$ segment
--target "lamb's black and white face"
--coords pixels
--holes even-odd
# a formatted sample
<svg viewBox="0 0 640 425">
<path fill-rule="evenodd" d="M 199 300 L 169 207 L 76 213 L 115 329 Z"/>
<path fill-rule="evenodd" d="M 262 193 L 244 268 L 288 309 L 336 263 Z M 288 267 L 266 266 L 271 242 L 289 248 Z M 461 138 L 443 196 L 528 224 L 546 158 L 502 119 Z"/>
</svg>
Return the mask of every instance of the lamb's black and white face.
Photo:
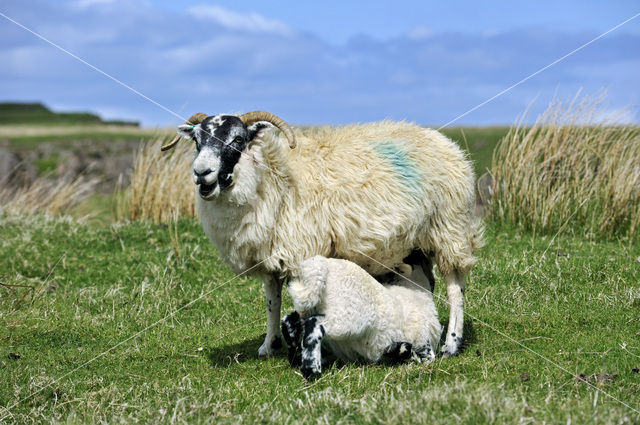
<svg viewBox="0 0 640 425">
<path fill-rule="evenodd" d="M 247 127 L 238 117 L 230 115 L 217 115 L 208 117 L 198 125 L 182 125 L 178 127 L 178 134 L 195 141 L 197 154 L 193 162 L 192 170 L 194 181 L 198 188 L 199 195 L 206 200 L 214 198 L 222 191 L 233 185 L 233 171 L 247 145 L 256 135 L 259 131 L 268 125 L 261 123 L 256 123 Z"/>
</svg>

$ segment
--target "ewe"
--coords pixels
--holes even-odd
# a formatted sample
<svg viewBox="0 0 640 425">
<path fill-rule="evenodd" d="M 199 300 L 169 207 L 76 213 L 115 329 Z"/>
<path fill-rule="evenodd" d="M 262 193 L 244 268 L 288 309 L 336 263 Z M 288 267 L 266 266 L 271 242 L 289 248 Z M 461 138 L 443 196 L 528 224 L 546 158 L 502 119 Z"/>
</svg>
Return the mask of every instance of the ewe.
<svg viewBox="0 0 640 425">
<path fill-rule="evenodd" d="M 419 283 L 428 289 L 433 286 L 432 263 L 433 258 L 446 281 L 450 307 L 449 328 L 441 354 L 454 356 L 462 345 L 464 278 L 476 261 L 473 252 L 481 243 L 482 225 L 474 216 L 474 176 L 469 162 L 457 145 L 437 131 L 402 122 L 384 122 L 338 127 L 324 127 L 304 133 L 294 131 L 281 119 L 270 113 L 257 111 L 238 116 L 196 114 L 184 125 L 179 126 L 178 134 L 195 142 L 196 154 L 193 164 L 193 177 L 199 193 L 197 207 L 205 232 L 235 272 L 248 270 L 263 282 L 268 312 L 267 336 L 258 353 L 264 356 L 281 347 L 280 316 L 282 282 L 293 274 L 302 260 L 316 255 L 351 260 L 376 277 L 387 273 L 385 266 L 394 268 L 406 261 L 418 271 Z M 267 130 L 268 122 L 282 130 L 281 136 Z M 168 149 L 177 143 L 177 139 L 163 148 Z"/>
<path fill-rule="evenodd" d="M 378 362 L 384 355 L 397 362 L 412 360 L 423 363 L 429 363 L 435 359 L 434 350 L 438 343 L 442 331 L 431 292 L 418 287 L 401 277 L 389 285 L 382 285 L 360 267 L 349 261 L 316 256 L 301 262 L 298 276 L 290 281 L 288 290 L 296 310 L 284 318 L 282 324 L 282 331 L 289 350 L 289 359 L 292 366 L 300 366 L 302 374 L 308 379 L 313 379 L 321 373 L 321 341 L 325 343 L 336 356 L 344 361 Z"/>
</svg>

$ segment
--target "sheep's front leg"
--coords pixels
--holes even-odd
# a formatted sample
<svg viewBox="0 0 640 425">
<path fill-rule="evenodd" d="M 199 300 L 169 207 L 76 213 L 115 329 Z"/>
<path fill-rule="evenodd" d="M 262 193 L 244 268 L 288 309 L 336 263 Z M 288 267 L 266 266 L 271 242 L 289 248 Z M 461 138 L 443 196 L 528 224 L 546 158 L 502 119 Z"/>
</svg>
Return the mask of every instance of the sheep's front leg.
<svg viewBox="0 0 640 425">
<path fill-rule="evenodd" d="M 463 312 L 464 278 L 464 274 L 454 271 L 445 277 L 450 308 L 450 315 L 445 344 L 442 348 L 440 354 L 445 357 L 457 355 L 462 347 L 463 338 Z"/>
<path fill-rule="evenodd" d="M 282 346 L 280 327 L 280 320 L 282 281 L 272 277 L 265 278 L 263 284 L 265 292 L 266 303 L 268 319 L 267 324 L 267 331 L 265 340 L 258 352 L 258 356 L 269 356 L 275 354 Z"/>
<path fill-rule="evenodd" d="M 301 372 L 307 380 L 312 380 L 318 377 L 321 373 L 322 366 L 321 349 L 321 341 L 325 334 L 324 327 L 319 323 L 318 316 L 312 316 L 304 321 L 304 334 L 302 340 L 302 361 Z"/>
</svg>

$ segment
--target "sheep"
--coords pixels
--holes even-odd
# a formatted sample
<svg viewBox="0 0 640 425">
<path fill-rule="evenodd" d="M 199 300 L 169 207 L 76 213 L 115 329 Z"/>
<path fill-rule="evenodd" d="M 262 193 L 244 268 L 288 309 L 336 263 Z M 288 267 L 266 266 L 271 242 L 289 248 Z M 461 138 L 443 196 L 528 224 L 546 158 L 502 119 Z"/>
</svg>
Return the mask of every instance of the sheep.
<svg viewBox="0 0 640 425">
<path fill-rule="evenodd" d="M 304 132 L 294 130 L 282 119 L 268 112 L 256 111 L 239 116 L 196 114 L 178 128 L 178 137 L 162 149 L 170 149 L 181 137 L 195 142 L 196 150 L 192 171 L 199 195 L 196 207 L 205 232 L 223 258 L 236 273 L 248 272 L 263 282 L 268 314 L 266 337 L 258 355 L 270 355 L 282 347 L 280 328 L 281 291 L 283 282 L 293 275 L 302 260 L 316 255 L 351 260 L 376 277 L 405 262 L 417 269 L 417 282 L 427 288 L 433 289 L 433 260 L 446 281 L 450 308 L 448 332 L 440 354 L 447 356 L 456 355 L 462 346 L 464 277 L 475 263 L 474 250 L 481 245 L 483 224 L 474 215 L 474 175 L 470 163 L 457 145 L 439 132 L 410 123 L 388 121 L 339 127 L 324 127 Z M 269 131 L 271 124 L 281 130 L 281 134 Z"/>
<path fill-rule="evenodd" d="M 304 377 L 312 380 L 321 373 L 322 366 L 320 344 L 324 341 L 335 356 L 346 362 L 352 361 L 377 362 L 384 356 L 395 362 L 411 360 L 422 363 L 431 363 L 435 358 L 435 348 L 439 342 L 442 329 L 431 292 L 417 286 L 405 278 L 395 279 L 391 285 L 383 285 L 356 264 L 349 261 L 316 256 L 301 262 L 298 276 L 290 281 L 288 288 L 295 310 L 282 320 L 282 333 L 288 348 L 290 364 L 294 367 L 299 366 Z"/>
</svg>

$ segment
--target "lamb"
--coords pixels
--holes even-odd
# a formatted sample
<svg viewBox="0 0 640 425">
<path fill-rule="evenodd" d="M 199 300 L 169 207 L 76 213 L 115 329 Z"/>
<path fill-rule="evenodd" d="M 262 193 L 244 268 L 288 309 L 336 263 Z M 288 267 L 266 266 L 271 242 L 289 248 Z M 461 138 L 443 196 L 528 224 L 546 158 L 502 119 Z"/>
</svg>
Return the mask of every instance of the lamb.
<svg viewBox="0 0 640 425">
<path fill-rule="evenodd" d="M 422 363 L 429 363 L 435 359 L 435 348 L 439 341 L 442 330 L 431 292 L 416 286 L 409 280 L 403 278 L 397 279 L 391 285 L 382 285 L 359 266 L 349 261 L 316 256 L 302 262 L 298 277 L 290 281 L 288 291 L 292 298 L 295 310 L 283 319 L 282 332 L 288 347 L 290 364 L 300 366 L 303 377 L 313 379 L 320 375 L 322 367 L 321 351 L 320 346 L 323 341 L 337 357 L 344 361 L 359 361 L 375 363 L 385 356 L 396 362 L 412 360 Z"/>
<path fill-rule="evenodd" d="M 437 131 L 404 122 L 383 121 L 369 124 L 319 128 L 305 132 L 295 131 L 282 119 L 268 112 L 255 111 L 240 116 L 196 114 L 185 124 L 178 127 L 178 136 L 195 141 L 196 151 L 192 172 L 198 192 L 197 208 L 204 230 L 222 257 L 236 273 L 248 271 L 263 282 L 268 313 L 267 334 L 258 354 L 267 356 L 281 348 L 280 317 L 282 283 L 295 273 L 302 260 L 316 255 L 351 260 L 373 276 L 381 276 L 404 262 L 414 266 L 417 282 L 427 288 L 433 289 L 433 260 L 445 278 L 450 306 L 449 326 L 441 355 L 456 355 L 462 345 L 464 277 L 476 262 L 474 251 L 481 243 L 482 224 L 474 215 L 474 176 L 470 163 L 457 145 Z M 281 130 L 281 135 L 270 131 L 271 124 Z M 168 149 L 178 143 L 176 139 L 163 148 Z"/>
</svg>

